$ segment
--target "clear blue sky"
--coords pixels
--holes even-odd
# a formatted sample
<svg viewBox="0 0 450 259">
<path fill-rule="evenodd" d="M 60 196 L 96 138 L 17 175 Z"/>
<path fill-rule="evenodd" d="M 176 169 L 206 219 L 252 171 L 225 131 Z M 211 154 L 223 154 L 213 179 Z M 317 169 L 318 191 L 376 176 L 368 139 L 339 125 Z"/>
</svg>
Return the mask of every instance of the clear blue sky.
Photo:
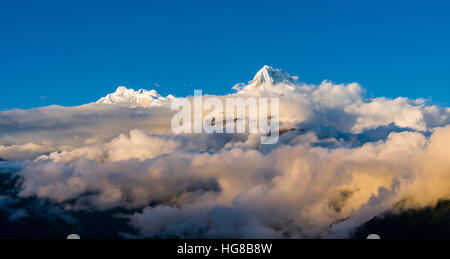
<svg viewBox="0 0 450 259">
<path fill-rule="evenodd" d="M 203 89 L 204 93 L 221 94 L 228 92 L 235 83 L 246 82 L 265 64 L 280 68 L 299 77 L 303 82 L 318 83 L 327 78 L 337 83 L 358 82 L 367 90 L 367 96 L 399 96 L 432 98 L 434 103 L 444 106 L 450 105 L 450 1 L 319 1 L 142 1 L 83 1 L 23 1 L 0 1 L 0 109 L 37 107 L 51 104 L 76 105 L 94 101 L 122 85 L 133 88 L 155 89 L 163 95 L 172 93 L 178 96 L 193 94 L 193 89 Z"/>
</svg>

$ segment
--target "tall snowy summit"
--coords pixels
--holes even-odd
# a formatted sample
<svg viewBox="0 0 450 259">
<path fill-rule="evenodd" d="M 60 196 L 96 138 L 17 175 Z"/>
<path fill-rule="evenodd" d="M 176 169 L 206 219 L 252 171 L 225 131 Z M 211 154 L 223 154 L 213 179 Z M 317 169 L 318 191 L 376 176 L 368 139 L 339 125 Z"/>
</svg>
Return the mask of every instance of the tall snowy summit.
<svg viewBox="0 0 450 259">
<path fill-rule="evenodd" d="M 280 69 L 274 68 L 266 65 L 257 72 L 253 79 L 249 82 L 248 87 L 260 88 L 264 88 L 266 86 L 273 86 L 278 84 L 295 85 L 297 80 L 297 77 L 292 76 L 288 73 Z"/>
</svg>

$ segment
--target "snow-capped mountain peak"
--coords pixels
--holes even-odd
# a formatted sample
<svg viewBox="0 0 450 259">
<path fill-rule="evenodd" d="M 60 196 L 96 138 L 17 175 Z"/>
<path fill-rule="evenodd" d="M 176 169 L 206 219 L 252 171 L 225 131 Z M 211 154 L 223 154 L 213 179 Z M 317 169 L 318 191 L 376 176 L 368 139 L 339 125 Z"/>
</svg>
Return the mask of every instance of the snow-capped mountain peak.
<svg viewBox="0 0 450 259">
<path fill-rule="evenodd" d="M 108 95 L 99 99 L 96 103 L 113 104 L 122 103 L 137 104 L 146 107 L 150 106 L 161 105 L 170 101 L 174 99 L 175 97 L 171 95 L 164 97 L 158 93 L 154 90 L 150 90 L 140 89 L 136 91 L 132 89 L 129 89 L 123 86 L 119 86 L 115 92 Z"/>
<path fill-rule="evenodd" d="M 284 84 L 292 85 L 296 84 L 297 78 L 292 76 L 288 73 L 283 71 L 283 70 L 275 68 L 265 65 L 264 67 L 257 72 L 253 79 L 249 82 L 248 86 L 250 87 L 263 88 L 268 85 L 273 86 L 277 84 L 283 83 Z"/>
<path fill-rule="evenodd" d="M 265 65 L 259 70 L 251 81 L 246 85 L 242 84 L 238 84 L 238 86 L 232 88 L 239 91 L 244 90 L 253 90 L 264 89 L 264 91 L 283 91 L 283 89 L 294 89 L 297 83 L 297 77 L 291 75 L 283 70 Z M 161 105 L 168 103 L 176 98 L 172 95 L 165 97 L 161 95 L 155 90 L 150 90 L 140 89 L 137 91 L 127 88 L 123 86 L 119 86 L 116 91 L 105 96 L 99 99 L 96 103 L 111 104 L 131 104 L 145 107 Z"/>
</svg>

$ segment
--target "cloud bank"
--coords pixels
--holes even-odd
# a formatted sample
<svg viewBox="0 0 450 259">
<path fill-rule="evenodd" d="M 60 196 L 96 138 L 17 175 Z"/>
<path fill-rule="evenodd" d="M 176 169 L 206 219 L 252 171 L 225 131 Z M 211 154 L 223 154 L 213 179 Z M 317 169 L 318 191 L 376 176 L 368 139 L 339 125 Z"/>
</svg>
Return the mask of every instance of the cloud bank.
<svg viewBox="0 0 450 259">
<path fill-rule="evenodd" d="M 58 204 L 63 211 L 102 211 L 121 207 L 132 212 L 116 214 L 126 219 L 138 234 L 123 233 L 124 237 L 265 238 L 347 238 L 354 229 L 372 218 L 385 212 L 435 205 L 439 200 L 450 199 L 450 147 L 445 143 L 450 143 L 450 109 L 429 105 L 424 99 L 412 100 L 400 97 L 395 99 L 381 98 L 365 99 L 362 87 L 356 83 L 340 84 L 324 81 L 319 86 L 296 82 L 297 78 L 266 68 L 271 73 L 260 73 L 247 85 L 235 87 L 238 91 L 218 98 L 255 96 L 262 97 L 279 97 L 280 103 L 281 137 L 276 145 L 259 145 L 259 134 L 173 134 L 170 129 L 170 120 L 175 111 L 170 111 L 170 104 L 146 107 L 127 104 L 106 104 L 94 103 L 76 107 L 64 107 L 54 106 L 28 110 L 0 111 L 0 157 L 4 160 L 28 160 L 19 162 L 17 174 L 23 179 L 18 192 L 18 198 L 34 197 Z M 5 204 L 6 198 L 1 198 L 0 207 Z"/>
</svg>

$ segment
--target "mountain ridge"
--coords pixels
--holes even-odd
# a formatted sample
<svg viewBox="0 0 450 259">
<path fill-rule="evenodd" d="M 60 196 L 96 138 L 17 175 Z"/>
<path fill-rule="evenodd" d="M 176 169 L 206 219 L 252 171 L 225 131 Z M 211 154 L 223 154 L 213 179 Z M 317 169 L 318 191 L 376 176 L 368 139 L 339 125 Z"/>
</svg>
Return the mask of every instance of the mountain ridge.
<svg viewBox="0 0 450 259">
<path fill-rule="evenodd" d="M 176 98 L 172 95 L 168 95 L 167 97 L 164 97 L 155 90 L 151 90 L 139 89 L 137 92 L 133 89 L 129 89 L 123 86 L 119 86 L 115 92 L 109 94 L 104 97 L 100 98 L 96 103 L 110 104 L 125 103 L 134 104 L 138 104 L 145 107 L 148 106 L 158 106 L 173 100 Z"/>
<path fill-rule="evenodd" d="M 155 90 L 148 90 L 142 89 L 136 90 L 127 88 L 124 86 L 119 86 L 115 92 L 108 94 L 104 97 L 100 98 L 96 103 L 109 104 L 137 104 L 146 107 L 163 105 L 175 99 L 175 96 L 169 94 L 169 95 L 165 97 L 161 95 Z M 282 84 L 293 89 L 297 83 L 298 78 L 296 76 L 292 76 L 283 70 L 266 65 L 264 65 L 255 75 L 251 81 L 249 81 L 247 85 L 243 85 L 243 89 L 272 89 L 277 85 Z"/>
</svg>

